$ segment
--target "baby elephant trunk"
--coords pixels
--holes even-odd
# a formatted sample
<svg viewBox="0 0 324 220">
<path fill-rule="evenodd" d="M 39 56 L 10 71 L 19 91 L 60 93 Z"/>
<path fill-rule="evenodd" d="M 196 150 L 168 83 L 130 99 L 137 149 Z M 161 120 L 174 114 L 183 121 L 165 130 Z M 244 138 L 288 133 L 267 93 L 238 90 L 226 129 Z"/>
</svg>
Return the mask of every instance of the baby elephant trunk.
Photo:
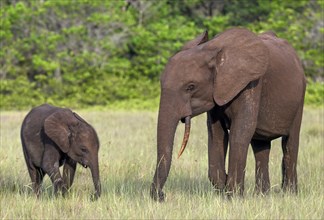
<svg viewBox="0 0 324 220">
<path fill-rule="evenodd" d="M 181 148 L 178 154 L 178 157 L 179 159 L 185 149 L 189 138 L 190 132 L 191 120 L 190 116 L 186 116 L 188 117 L 185 117 L 185 128 L 184 137 L 183 139 Z"/>
<path fill-rule="evenodd" d="M 101 185 L 99 175 L 99 169 L 98 162 L 95 162 L 97 163 L 91 165 L 90 167 L 95 190 L 94 196 L 93 200 L 94 198 L 95 200 L 99 198 L 101 194 Z"/>
</svg>

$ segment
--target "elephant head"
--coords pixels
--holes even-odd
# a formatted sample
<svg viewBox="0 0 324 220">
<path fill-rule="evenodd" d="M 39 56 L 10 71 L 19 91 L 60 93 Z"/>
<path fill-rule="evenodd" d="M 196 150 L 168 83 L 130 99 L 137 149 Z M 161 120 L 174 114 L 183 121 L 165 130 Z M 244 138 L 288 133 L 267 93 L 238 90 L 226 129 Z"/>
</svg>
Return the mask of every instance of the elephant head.
<svg viewBox="0 0 324 220">
<path fill-rule="evenodd" d="M 69 156 L 73 160 L 81 164 L 85 168 L 89 167 L 91 170 L 93 180 L 95 188 L 95 196 L 99 197 L 101 193 L 101 186 L 99 176 L 98 154 L 99 148 L 99 140 L 96 132 L 90 124 L 89 124 L 77 114 L 68 109 L 62 109 L 52 114 L 45 120 L 44 125 L 44 130 L 46 134 L 57 146 L 61 151 Z"/>
<path fill-rule="evenodd" d="M 245 29 L 230 29 L 208 41 L 208 33 L 206 31 L 195 39 L 185 44 L 181 51 L 170 58 L 161 77 L 161 94 L 158 119 L 157 134 L 157 164 L 150 195 L 155 199 L 163 200 L 164 196 L 162 190 L 168 175 L 170 168 L 172 155 L 174 136 L 178 122 L 181 121 L 185 123 L 185 133 L 182 146 L 178 156 L 183 152 L 189 137 L 190 123 L 190 119 L 217 106 L 221 106 L 225 105 L 235 98 L 250 82 L 259 78 L 265 73 L 268 65 L 268 50 L 255 34 Z"/>
</svg>

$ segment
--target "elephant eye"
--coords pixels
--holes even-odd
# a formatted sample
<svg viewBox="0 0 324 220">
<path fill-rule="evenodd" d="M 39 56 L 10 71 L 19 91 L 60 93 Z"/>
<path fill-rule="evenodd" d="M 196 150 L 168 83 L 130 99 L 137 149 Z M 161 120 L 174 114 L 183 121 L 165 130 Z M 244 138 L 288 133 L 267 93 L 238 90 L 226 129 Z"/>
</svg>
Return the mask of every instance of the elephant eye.
<svg viewBox="0 0 324 220">
<path fill-rule="evenodd" d="M 190 84 L 188 85 L 186 90 L 189 92 L 191 92 L 195 89 L 195 85 L 194 84 Z"/>
<path fill-rule="evenodd" d="M 87 148 L 83 146 L 82 145 L 81 150 L 83 153 L 87 153 L 89 151 L 86 149 Z"/>
</svg>

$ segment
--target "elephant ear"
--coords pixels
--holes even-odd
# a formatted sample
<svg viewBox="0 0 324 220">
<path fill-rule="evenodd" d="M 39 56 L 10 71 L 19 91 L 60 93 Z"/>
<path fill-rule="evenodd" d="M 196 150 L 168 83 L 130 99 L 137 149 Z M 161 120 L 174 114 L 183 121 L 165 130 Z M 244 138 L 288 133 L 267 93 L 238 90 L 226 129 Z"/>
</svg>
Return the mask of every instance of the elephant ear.
<svg viewBox="0 0 324 220">
<path fill-rule="evenodd" d="M 230 101 L 252 81 L 260 78 L 266 71 L 268 67 L 269 52 L 267 48 L 261 40 L 253 33 L 248 30 L 240 28 L 230 29 L 219 35 L 208 43 L 208 49 L 215 48 L 219 51 L 213 61 L 216 68 L 216 77 L 214 77 L 214 85 L 215 87 L 213 96 L 216 103 L 221 106 L 226 104 Z"/>
<path fill-rule="evenodd" d="M 78 113 L 73 112 L 74 117 L 85 124 L 87 124 L 88 126 L 88 124 L 82 117 L 77 114 Z"/>
<path fill-rule="evenodd" d="M 45 119 L 44 126 L 44 130 L 46 134 L 51 140 L 55 142 L 58 147 L 65 153 L 69 152 L 70 146 L 70 141 L 69 139 L 71 135 L 71 132 L 70 127 L 72 126 L 76 126 L 78 123 L 78 121 L 74 116 L 71 110 L 67 109 L 62 109 L 52 114 L 47 118 Z"/>
<path fill-rule="evenodd" d="M 194 39 L 188 42 L 183 46 L 181 50 L 186 50 L 192 48 L 208 41 L 208 32 L 206 29 L 203 33 Z"/>
</svg>

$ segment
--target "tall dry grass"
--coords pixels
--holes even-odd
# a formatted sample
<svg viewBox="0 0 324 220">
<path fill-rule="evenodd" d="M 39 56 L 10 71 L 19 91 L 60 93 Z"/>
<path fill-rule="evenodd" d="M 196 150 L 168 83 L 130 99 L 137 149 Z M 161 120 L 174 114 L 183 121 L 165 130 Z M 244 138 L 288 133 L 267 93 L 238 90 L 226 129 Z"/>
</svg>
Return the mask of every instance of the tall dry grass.
<svg viewBox="0 0 324 220">
<path fill-rule="evenodd" d="M 149 188 L 152 180 L 156 158 L 156 123 L 157 113 L 147 112 L 77 111 L 96 128 L 101 143 L 100 154 L 100 165 L 102 188 L 102 196 L 97 202 L 91 202 L 90 195 L 94 190 L 89 170 L 78 166 L 73 187 L 66 198 L 52 196 L 53 189 L 48 177 L 44 180 L 41 199 L 36 199 L 30 187 L 30 181 L 22 152 L 19 134 L 21 123 L 26 112 L 1 112 L 0 167 L 0 219 L 136 219 L 324 219 L 324 180 L 323 176 L 324 166 L 324 141 L 324 113 L 323 109 L 317 109 L 305 108 L 301 134 L 298 164 L 299 195 L 283 194 L 280 189 L 281 177 L 281 164 L 282 154 L 279 140 L 272 143 L 270 164 L 271 194 L 265 197 L 253 195 L 254 183 L 254 159 L 250 148 L 249 152 L 245 181 L 245 198 L 235 198 L 229 201 L 216 194 L 208 181 L 207 172 L 207 140 L 206 117 L 203 115 L 193 119 L 191 136 L 186 150 L 180 159 L 174 157 L 169 177 L 164 189 L 166 193 L 166 202 L 161 204 L 152 201 L 149 196 Z M 180 124 L 177 132 L 174 151 L 178 151 L 182 136 L 183 128 Z"/>
</svg>

